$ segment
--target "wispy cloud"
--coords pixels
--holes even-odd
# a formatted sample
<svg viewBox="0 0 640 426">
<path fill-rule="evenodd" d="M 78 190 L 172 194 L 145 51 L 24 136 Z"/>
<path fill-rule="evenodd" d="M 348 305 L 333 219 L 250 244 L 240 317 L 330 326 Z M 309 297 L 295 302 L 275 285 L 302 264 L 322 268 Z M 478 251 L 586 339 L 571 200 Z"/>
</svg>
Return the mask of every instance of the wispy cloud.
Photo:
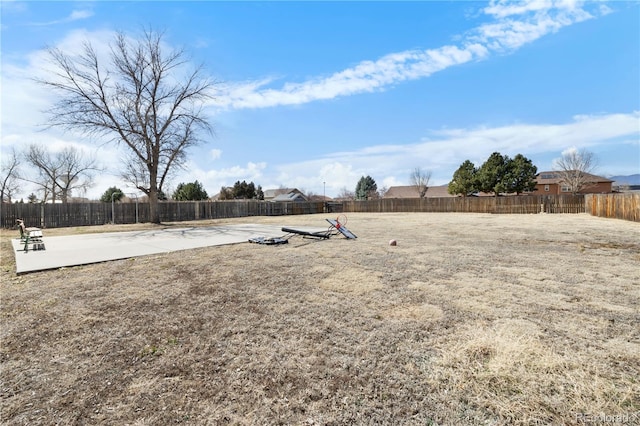
<svg viewBox="0 0 640 426">
<path fill-rule="evenodd" d="M 234 166 L 226 168 L 204 171 L 198 170 L 194 163 L 188 166 L 189 174 L 192 175 L 201 176 L 201 180 L 218 180 L 224 182 L 229 182 L 241 179 L 256 180 L 262 176 L 263 172 L 268 165 L 264 162 L 249 162 L 244 166 Z"/>
<path fill-rule="evenodd" d="M 222 150 L 218 149 L 211 149 L 210 152 L 210 156 L 211 160 L 215 160 L 221 158 L 222 154 Z"/>
<path fill-rule="evenodd" d="M 33 26 L 47 26 L 63 24 L 69 23 L 80 20 L 86 19 L 91 17 L 95 14 L 89 10 L 73 10 L 71 14 L 64 18 L 56 20 L 45 22 L 35 22 L 30 24 Z"/>
<path fill-rule="evenodd" d="M 216 104 L 233 108 L 258 108 L 298 104 L 379 90 L 398 82 L 425 77 L 449 67 L 486 56 L 487 50 L 481 45 L 473 43 L 461 48 L 454 46 L 449 46 L 423 51 L 414 50 L 390 54 L 375 61 L 364 61 L 354 67 L 336 73 L 326 78 L 320 78 L 301 83 L 286 83 L 282 89 L 262 89 L 266 85 L 271 83 L 272 79 L 221 86 L 222 95 L 218 97 Z"/>
<path fill-rule="evenodd" d="M 280 88 L 268 88 L 273 81 L 269 79 L 223 85 L 216 100 L 217 107 L 237 109 L 272 107 L 282 105 L 294 105 L 381 90 L 399 82 L 424 78 L 453 66 L 484 59 L 492 55 L 511 52 L 537 39 L 562 28 L 607 13 L 608 9 L 574 0 L 534 0 L 518 2 L 502 0 L 493 0 L 483 11 L 492 21 L 478 26 L 461 37 L 460 43 L 427 50 L 410 50 L 386 55 L 375 61 L 363 61 L 353 67 L 335 73 L 327 77 L 321 77 L 298 83 L 287 82 Z M 593 10 L 587 11 L 588 5 Z"/>
<path fill-rule="evenodd" d="M 574 147 L 590 149 L 631 138 L 640 149 L 640 127 L 640 110 L 629 113 L 575 116 L 571 121 L 564 123 L 515 124 L 506 126 L 462 128 L 431 131 L 424 139 L 413 144 L 399 145 L 389 144 L 372 146 L 357 150 L 333 153 L 306 161 L 278 164 L 250 163 L 246 166 L 230 167 L 223 170 L 200 170 L 194 163 L 189 169 L 190 176 L 196 176 L 208 189 L 233 184 L 236 180 L 249 179 L 258 182 L 265 188 L 277 187 L 282 184 L 312 190 L 318 193 L 326 188 L 327 194 L 337 193 L 344 187 L 353 189 L 358 179 L 364 175 L 373 175 L 378 183 L 387 186 L 408 184 L 409 173 L 418 165 L 433 172 L 433 184 L 442 184 L 448 182 L 456 168 L 467 158 L 479 166 L 494 150 L 511 156 L 521 153 L 529 157 L 541 156 L 556 157 L 565 150 Z M 545 168 L 552 165 L 539 163 L 539 167 Z"/>
<path fill-rule="evenodd" d="M 0 2 L 0 8 L 3 13 L 11 12 L 9 13 L 20 13 L 24 12 L 28 10 L 27 4 L 22 1 L 14 1 L 8 0 L 10 1 L 4 1 Z"/>
</svg>

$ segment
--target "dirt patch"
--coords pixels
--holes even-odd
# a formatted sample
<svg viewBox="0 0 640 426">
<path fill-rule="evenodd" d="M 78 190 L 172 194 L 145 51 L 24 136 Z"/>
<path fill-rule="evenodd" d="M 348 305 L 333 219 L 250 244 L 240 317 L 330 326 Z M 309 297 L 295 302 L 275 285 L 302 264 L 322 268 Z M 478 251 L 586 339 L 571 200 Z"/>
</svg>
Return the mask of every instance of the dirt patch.
<svg viewBox="0 0 640 426">
<path fill-rule="evenodd" d="M 1 406 L 0 421 L 4 424 L 468 424 L 580 424 L 594 415 L 621 416 L 630 424 L 640 422 L 640 229 L 636 223 L 575 215 L 384 214 L 350 214 L 348 226 L 359 238 L 353 242 L 336 236 L 326 242 L 295 237 L 285 246 L 242 244 L 198 249 L 16 276 L 9 240 L 18 231 L 2 232 L 0 332 Z M 247 222 L 295 226 L 316 226 L 324 223 L 324 215 L 190 222 L 189 226 Z M 154 228 L 150 225 L 46 230 L 48 235 Z"/>
</svg>

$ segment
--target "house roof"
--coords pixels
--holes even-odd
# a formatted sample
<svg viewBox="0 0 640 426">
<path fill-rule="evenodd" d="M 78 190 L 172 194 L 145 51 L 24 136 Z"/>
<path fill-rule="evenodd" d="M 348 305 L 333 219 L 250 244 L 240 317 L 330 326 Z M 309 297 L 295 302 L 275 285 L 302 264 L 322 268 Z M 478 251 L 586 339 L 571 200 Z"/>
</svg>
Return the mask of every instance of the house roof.
<svg viewBox="0 0 640 426">
<path fill-rule="evenodd" d="M 268 189 L 263 191 L 265 200 L 266 199 L 272 199 L 280 195 L 285 194 L 294 193 L 301 194 L 301 190 L 300 192 L 297 188 L 278 188 L 276 189 Z"/>
<path fill-rule="evenodd" d="M 323 202 L 333 201 L 333 198 L 326 196 L 315 194 L 310 197 L 308 201 L 325 201 Z"/>
<path fill-rule="evenodd" d="M 561 176 L 561 172 L 555 171 L 544 171 L 536 174 L 536 180 L 537 184 L 560 184 L 563 180 Z M 599 176 L 587 173 L 584 173 L 586 182 L 596 183 L 607 182 L 613 182 L 612 180 Z"/>
<path fill-rule="evenodd" d="M 382 198 L 418 198 L 419 196 L 417 189 L 413 186 L 391 186 L 385 193 Z"/>
<path fill-rule="evenodd" d="M 455 197 L 455 195 L 450 194 L 448 191 L 448 184 L 444 185 L 428 187 L 425 197 L 437 198 L 446 197 Z"/>
<path fill-rule="evenodd" d="M 384 195 L 383 198 L 419 198 L 419 194 L 418 191 L 414 185 L 408 186 L 394 186 L 390 187 Z M 432 186 L 428 187 L 425 196 L 427 198 L 453 197 L 455 196 L 448 193 L 448 185 L 442 185 L 440 186 Z"/>
<path fill-rule="evenodd" d="M 275 197 L 270 200 L 272 201 L 306 201 L 306 199 L 301 193 L 297 192 L 291 192 L 284 194 L 280 194 Z"/>
</svg>

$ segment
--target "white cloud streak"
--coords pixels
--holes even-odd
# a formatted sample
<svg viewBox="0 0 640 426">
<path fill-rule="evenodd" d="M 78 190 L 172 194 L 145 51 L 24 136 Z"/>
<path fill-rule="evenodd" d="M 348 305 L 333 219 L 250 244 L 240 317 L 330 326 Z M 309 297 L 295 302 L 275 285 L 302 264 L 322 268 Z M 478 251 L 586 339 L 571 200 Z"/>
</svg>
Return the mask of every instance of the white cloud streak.
<svg viewBox="0 0 640 426">
<path fill-rule="evenodd" d="M 91 11 L 87 10 L 73 10 L 71 14 L 64 18 L 57 20 L 45 22 L 34 22 L 29 25 L 36 26 L 49 26 L 54 25 L 65 24 L 89 18 L 95 14 Z"/>
<path fill-rule="evenodd" d="M 315 101 L 383 90 L 396 83 L 423 78 L 453 66 L 485 59 L 491 55 L 511 52 L 539 38 L 565 27 L 606 13 L 605 9 L 593 7 L 593 12 L 587 12 L 585 2 L 569 0 L 534 0 L 518 2 L 502 0 L 494 0 L 482 11 L 495 20 L 469 31 L 458 45 L 448 45 L 433 49 L 421 50 L 410 50 L 386 55 L 375 61 L 363 61 L 353 67 L 335 73 L 327 77 L 320 77 L 300 83 L 287 82 L 279 89 L 266 87 L 274 81 L 270 79 L 221 85 L 214 105 L 220 108 L 238 109 L 249 108 L 264 108 L 285 105 L 297 105 Z"/>
</svg>

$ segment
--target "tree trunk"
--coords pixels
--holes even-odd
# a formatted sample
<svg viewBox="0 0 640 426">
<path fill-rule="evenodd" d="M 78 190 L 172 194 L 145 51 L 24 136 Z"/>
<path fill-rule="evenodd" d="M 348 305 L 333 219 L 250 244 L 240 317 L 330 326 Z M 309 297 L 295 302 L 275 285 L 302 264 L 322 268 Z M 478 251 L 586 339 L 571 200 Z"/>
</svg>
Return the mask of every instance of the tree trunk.
<svg viewBox="0 0 640 426">
<path fill-rule="evenodd" d="M 150 222 L 156 224 L 160 224 L 160 220 L 158 204 L 158 192 L 156 188 L 152 188 L 149 193 L 149 198 L 150 218 Z"/>
<path fill-rule="evenodd" d="M 158 205 L 158 177 L 159 151 L 155 145 L 152 154 L 153 161 L 151 165 L 148 165 L 150 181 L 149 179 L 149 190 L 148 197 L 149 195 L 150 218 L 150 222 L 156 224 L 160 224 L 160 219 Z"/>
</svg>

